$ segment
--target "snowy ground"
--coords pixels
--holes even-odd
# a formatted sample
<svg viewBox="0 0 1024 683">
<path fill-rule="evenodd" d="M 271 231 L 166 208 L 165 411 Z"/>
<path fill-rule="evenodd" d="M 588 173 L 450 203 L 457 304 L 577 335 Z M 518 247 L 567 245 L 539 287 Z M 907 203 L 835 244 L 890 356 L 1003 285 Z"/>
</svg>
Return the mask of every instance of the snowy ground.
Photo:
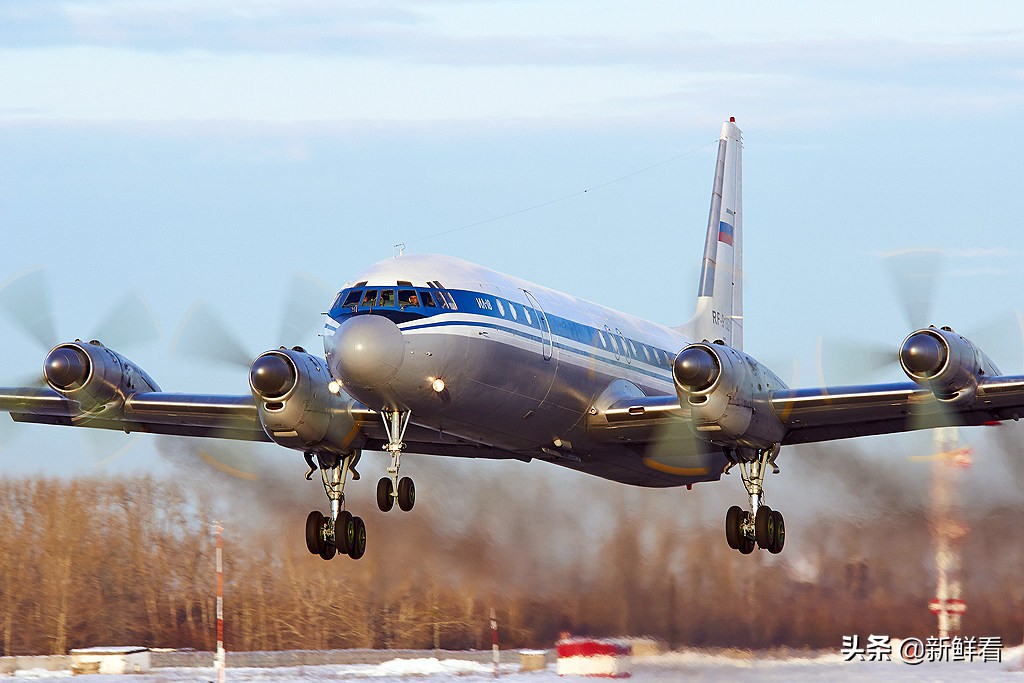
<svg viewBox="0 0 1024 683">
<path fill-rule="evenodd" d="M 844 662 L 838 654 L 783 658 L 772 655 L 731 656 L 693 651 L 676 652 L 635 660 L 632 681 L 659 683 L 689 680 L 712 681 L 853 681 L 874 680 L 897 681 L 1024 681 L 1024 672 L 1020 667 L 1022 652 L 1020 647 L 1004 650 L 1002 663 L 965 662 L 906 664 L 899 662 Z M 273 668 L 237 668 L 227 670 L 227 681 L 278 681 L 284 683 L 304 681 L 370 681 L 382 683 L 413 680 L 424 683 L 456 681 L 493 681 L 493 671 L 490 665 L 462 660 L 426 658 L 395 660 L 375 665 L 337 665 Z M 126 676 L 86 675 L 74 677 L 75 683 L 171 683 L 217 680 L 213 668 L 162 668 L 147 674 Z M 574 681 L 594 680 L 578 677 L 559 677 L 552 665 L 545 671 L 519 673 L 517 664 L 504 664 L 501 679 L 510 683 L 541 683 L 545 681 Z M 19 671 L 13 676 L 0 676 L 0 680 L 58 681 L 70 678 L 70 672 L 37 671 Z"/>
</svg>

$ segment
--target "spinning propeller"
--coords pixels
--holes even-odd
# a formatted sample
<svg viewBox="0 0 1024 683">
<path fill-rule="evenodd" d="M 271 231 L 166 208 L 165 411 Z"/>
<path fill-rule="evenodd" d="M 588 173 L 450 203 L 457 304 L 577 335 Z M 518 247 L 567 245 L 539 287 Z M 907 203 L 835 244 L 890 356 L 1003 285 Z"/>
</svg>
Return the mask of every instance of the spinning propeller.
<svg viewBox="0 0 1024 683">
<path fill-rule="evenodd" d="M 205 303 L 199 302 L 185 315 L 171 347 L 176 354 L 257 374 L 271 391 L 284 380 L 281 376 L 282 369 L 274 365 L 275 355 L 260 360 L 267 367 L 253 368 L 252 363 L 257 356 L 232 328 Z M 333 293 L 326 283 L 308 276 L 292 275 L 285 292 L 277 340 L 280 345 L 291 346 L 303 344 L 321 323 L 323 312 L 330 304 Z M 252 454 L 252 446 L 229 442 L 205 442 L 188 450 L 217 474 L 244 480 L 258 480 L 262 466 Z M 174 464 L 188 462 L 190 468 L 195 462 L 195 456 L 183 460 L 173 459 Z"/>
<path fill-rule="evenodd" d="M 68 347 L 53 349 L 61 341 L 58 335 L 49 279 L 44 269 L 36 268 L 11 280 L 0 289 L 0 308 L 19 330 L 35 342 L 42 352 L 49 352 L 43 369 L 58 386 L 71 386 L 86 373 L 87 369 L 82 358 Z M 95 339 L 115 350 L 135 348 L 156 342 L 160 337 L 160 327 L 153 310 L 136 291 L 129 291 L 112 305 L 88 339 Z M 126 450 L 123 436 L 118 438 L 119 448 L 111 455 L 112 446 L 105 442 L 110 435 L 98 430 L 90 430 L 90 447 L 98 464 L 106 463 Z M 22 386 L 46 386 L 46 377 L 40 373 L 15 379 L 15 384 Z M 7 425 L 7 420 L 1 420 L 0 424 Z"/>
<path fill-rule="evenodd" d="M 934 324 L 932 313 L 937 284 L 943 277 L 944 254 L 940 249 L 899 251 L 884 257 L 884 264 L 896 299 L 901 308 L 909 332 Z M 836 386 L 848 384 L 860 384 L 874 380 L 881 371 L 899 368 L 899 348 L 892 343 L 884 344 L 846 337 L 836 338 L 819 338 L 817 355 L 819 380 L 823 386 Z M 963 333 L 995 360 L 1003 372 L 1019 372 L 1024 365 L 1024 337 L 1020 315 L 1016 311 L 999 315 L 987 323 Z M 928 350 L 923 347 L 912 350 L 924 364 Z M 938 351 L 931 348 L 931 355 Z"/>
<path fill-rule="evenodd" d="M 920 330 L 933 323 L 932 312 L 937 283 L 943 278 L 944 253 L 938 250 L 910 250 L 885 256 L 885 267 L 896 298 L 902 309 L 906 323 L 913 330 Z M 819 379 L 823 386 L 839 386 L 847 384 L 861 384 L 875 380 L 881 372 L 900 367 L 901 349 L 893 346 L 847 339 L 820 339 L 818 357 Z M 1003 373 L 1020 371 L 1024 354 L 1024 339 L 1019 313 L 1004 314 L 984 325 L 977 331 L 968 331 L 963 334 L 986 353 L 1004 364 L 999 368 Z M 906 370 L 926 378 L 941 369 L 945 362 L 945 349 L 936 336 L 917 334 L 905 340 L 902 350 Z M 932 399 L 914 405 L 907 418 L 912 429 L 933 426 L 937 417 L 954 423 L 948 404 Z"/>
</svg>

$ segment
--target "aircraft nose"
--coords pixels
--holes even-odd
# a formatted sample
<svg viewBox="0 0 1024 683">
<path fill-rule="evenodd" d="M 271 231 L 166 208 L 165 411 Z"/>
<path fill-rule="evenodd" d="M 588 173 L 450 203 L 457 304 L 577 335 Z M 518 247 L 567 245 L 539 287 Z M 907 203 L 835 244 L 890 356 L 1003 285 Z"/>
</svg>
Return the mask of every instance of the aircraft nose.
<svg viewBox="0 0 1024 683">
<path fill-rule="evenodd" d="M 405 340 L 397 325 L 387 318 L 377 315 L 361 315 L 349 319 L 342 323 L 334 335 L 332 353 L 330 359 L 330 370 L 334 378 L 340 381 L 344 386 L 359 387 L 370 389 L 382 386 L 395 377 L 401 367 L 405 352 Z"/>
</svg>

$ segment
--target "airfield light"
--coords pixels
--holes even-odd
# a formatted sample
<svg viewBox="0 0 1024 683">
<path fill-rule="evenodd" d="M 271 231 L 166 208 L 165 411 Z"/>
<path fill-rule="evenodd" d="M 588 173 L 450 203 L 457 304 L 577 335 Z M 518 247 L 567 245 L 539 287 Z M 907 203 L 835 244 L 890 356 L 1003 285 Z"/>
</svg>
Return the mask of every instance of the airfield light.
<svg viewBox="0 0 1024 683">
<path fill-rule="evenodd" d="M 432 389 L 437 393 L 442 393 L 445 389 L 446 386 L 444 381 L 439 378 L 434 379 L 431 385 Z"/>
</svg>

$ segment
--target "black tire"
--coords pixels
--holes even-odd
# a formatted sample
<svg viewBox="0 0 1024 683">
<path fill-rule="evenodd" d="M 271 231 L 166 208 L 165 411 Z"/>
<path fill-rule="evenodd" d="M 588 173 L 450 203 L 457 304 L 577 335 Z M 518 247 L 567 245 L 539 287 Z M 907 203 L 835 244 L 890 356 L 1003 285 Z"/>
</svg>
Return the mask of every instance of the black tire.
<svg viewBox="0 0 1024 683">
<path fill-rule="evenodd" d="M 359 517 L 353 517 L 353 543 L 348 552 L 349 556 L 354 560 L 358 560 L 364 555 L 366 547 L 366 529 L 363 520 Z"/>
<path fill-rule="evenodd" d="M 748 537 L 744 537 L 743 542 L 740 548 L 739 547 L 739 552 L 745 555 L 752 553 L 755 547 L 755 540 Z"/>
<path fill-rule="evenodd" d="M 335 544 L 339 553 L 344 554 L 348 554 L 354 539 L 353 516 L 349 511 L 341 511 L 335 524 Z"/>
<path fill-rule="evenodd" d="M 415 502 L 415 486 L 413 480 L 408 477 L 404 477 L 399 481 L 398 490 L 398 502 L 400 509 L 406 512 L 413 510 Z"/>
<path fill-rule="evenodd" d="M 775 523 L 775 537 L 774 542 L 769 549 L 771 553 L 776 554 L 780 553 L 784 547 L 785 539 L 785 524 L 784 519 L 781 513 L 777 511 L 773 511 L 773 515 Z"/>
<path fill-rule="evenodd" d="M 314 555 L 320 554 L 324 543 L 321 532 L 324 520 L 324 515 L 318 511 L 311 511 L 307 517 L 305 534 L 307 550 Z"/>
<path fill-rule="evenodd" d="M 376 496 L 379 509 L 383 512 L 388 512 L 393 508 L 394 502 L 394 490 L 392 480 L 386 477 L 380 479 L 378 483 Z"/>
<path fill-rule="evenodd" d="M 330 560 L 335 556 L 337 552 L 337 548 L 333 543 L 325 542 L 319 554 L 320 557 L 325 560 Z"/>
<path fill-rule="evenodd" d="M 775 519 L 773 515 L 773 511 L 767 505 L 763 505 L 758 508 L 755 517 L 755 539 L 758 546 L 763 549 L 768 550 L 773 546 L 775 539 Z"/>
<path fill-rule="evenodd" d="M 734 505 L 728 509 L 726 517 L 726 537 L 729 547 L 733 549 L 739 550 L 741 546 L 743 536 L 741 526 L 743 518 L 743 509 Z"/>
</svg>

